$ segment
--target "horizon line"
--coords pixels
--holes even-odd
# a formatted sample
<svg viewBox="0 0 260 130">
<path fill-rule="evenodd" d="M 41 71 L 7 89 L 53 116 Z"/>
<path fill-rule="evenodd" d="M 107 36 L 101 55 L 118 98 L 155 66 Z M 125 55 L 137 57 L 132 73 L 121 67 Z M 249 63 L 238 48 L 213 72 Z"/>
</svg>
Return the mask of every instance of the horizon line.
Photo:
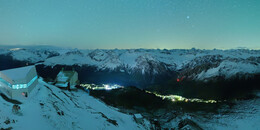
<svg viewBox="0 0 260 130">
<path fill-rule="evenodd" d="M 64 49 L 70 49 L 87 50 L 117 50 L 115 49 L 124 50 L 139 49 L 156 50 L 189 50 L 193 49 L 200 50 L 231 50 L 235 49 L 248 50 L 260 50 L 260 47 L 252 48 L 246 47 L 242 47 L 226 48 L 199 48 L 195 47 L 187 48 L 141 48 L 143 47 L 137 48 L 81 48 L 73 47 L 75 48 L 71 47 L 63 47 L 55 45 L 42 44 L 22 45 L 8 45 L 0 44 L 0 50 L 1 49 L 2 49 L 1 47 L 6 47 L 4 48 L 3 49 L 12 49 L 9 47 L 16 48 L 21 48 L 26 47 L 23 49 L 27 49 L 30 47 L 50 47 Z M 28 48 L 26 48 L 27 46 Z"/>
</svg>

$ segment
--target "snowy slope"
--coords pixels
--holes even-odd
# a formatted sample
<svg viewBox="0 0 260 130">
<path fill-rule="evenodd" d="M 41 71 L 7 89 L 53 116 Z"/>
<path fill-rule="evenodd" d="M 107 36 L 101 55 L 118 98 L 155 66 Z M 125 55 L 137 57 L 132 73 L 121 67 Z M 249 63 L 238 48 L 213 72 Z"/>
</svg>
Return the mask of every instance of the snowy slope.
<svg viewBox="0 0 260 130">
<path fill-rule="evenodd" d="M 55 51 L 45 50 L 40 50 L 28 49 L 14 48 L 16 49 L 11 49 L 5 50 L 1 52 L 0 53 L 1 54 L 5 55 L 9 55 L 13 57 L 13 59 L 23 61 L 27 61 L 33 63 L 34 63 L 38 62 L 43 61 L 48 58 L 50 57 L 59 55 L 59 53 Z"/>
<path fill-rule="evenodd" d="M 127 49 L 119 50 L 121 49 L 104 50 L 100 49 L 94 50 L 63 49 L 58 49 L 56 48 L 47 50 L 41 49 L 35 50 L 29 49 L 2 51 L 0 54 L 9 54 L 15 59 L 29 61 L 33 63 L 43 61 L 43 64 L 47 66 L 54 66 L 58 64 L 63 65 L 76 65 L 83 66 L 81 65 L 95 66 L 99 70 L 108 70 L 112 71 L 119 70 L 122 72 L 129 73 L 153 74 L 153 75 L 170 72 L 179 72 L 180 74 L 193 79 L 202 80 L 215 77 L 216 76 L 223 76 L 227 78 L 231 77 L 237 74 L 252 74 L 259 73 L 260 57 L 260 50 L 233 49 L 231 50 L 216 50 L 180 49 L 167 50 L 151 49 Z"/>
<path fill-rule="evenodd" d="M 219 76 L 224 76 L 225 78 L 229 78 L 237 74 L 245 74 L 249 73 L 250 74 L 259 73 L 260 71 L 260 64 L 257 65 L 248 63 L 239 63 L 239 64 L 235 62 L 223 61 L 220 65 L 214 68 L 211 68 L 205 71 L 203 71 L 199 74 L 197 76 L 198 79 L 202 80 L 206 78 L 209 78 Z"/>
<path fill-rule="evenodd" d="M 23 104 L 20 105 L 21 109 L 21 114 L 19 115 L 12 113 L 12 104 L 0 98 L 0 124 L 1 128 L 5 128 L 12 127 L 14 130 L 19 129 L 45 129 L 43 130 L 52 129 L 64 129 L 62 130 L 71 129 L 109 129 L 113 130 L 118 129 L 148 129 L 149 123 L 144 126 L 136 123 L 131 115 L 124 114 L 119 112 L 114 108 L 108 106 L 96 99 L 90 96 L 85 92 L 80 90 L 76 92 L 72 92 L 61 90 L 53 86 L 46 83 L 39 79 L 39 83 L 29 96 L 29 98 L 25 99 L 19 99 Z M 8 119 L 12 122 L 9 124 L 3 123 Z M 112 123 L 108 121 L 108 120 L 117 122 L 116 123 Z M 60 115 L 57 113 L 64 113 L 64 115 Z"/>
<path fill-rule="evenodd" d="M 221 130 L 231 129 L 232 130 L 246 130 L 244 129 L 253 130 L 259 130 L 260 128 L 259 121 L 260 123 L 260 98 L 258 95 L 258 98 L 248 100 L 236 101 L 234 106 L 230 107 L 224 107 L 219 110 L 218 114 L 214 113 L 207 113 L 203 112 L 193 113 L 186 113 L 182 115 L 180 115 L 176 118 L 173 119 L 164 125 L 163 127 L 170 128 L 178 128 L 178 124 L 181 120 L 185 119 L 189 119 L 193 121 L 197 124 L 202 128 L 204 129 Z"/>
</svg>

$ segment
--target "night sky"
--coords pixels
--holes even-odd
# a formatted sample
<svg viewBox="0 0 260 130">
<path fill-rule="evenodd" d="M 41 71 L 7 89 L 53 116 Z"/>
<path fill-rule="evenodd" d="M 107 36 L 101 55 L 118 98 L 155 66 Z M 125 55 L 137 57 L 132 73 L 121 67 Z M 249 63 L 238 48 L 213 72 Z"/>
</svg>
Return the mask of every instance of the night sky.
<svg viewBox="0 0 260 130">
<path fill-rule="evenodd" d="M 154 49 L 158 48 L 162 49 L 164 48 L 169 49 L 188 48 L 211 49 L 215 48 L 222 49 L 227 49 L 241 47 L 246 47 L 252 49 L 260 49 L 260 0 L 65 0 L 0 0 L 0 45 L 50 45 L 83 49 L 94 49 L 98 48 L 102 49 L 123 48 L 150 48 Z"/>
</svg>

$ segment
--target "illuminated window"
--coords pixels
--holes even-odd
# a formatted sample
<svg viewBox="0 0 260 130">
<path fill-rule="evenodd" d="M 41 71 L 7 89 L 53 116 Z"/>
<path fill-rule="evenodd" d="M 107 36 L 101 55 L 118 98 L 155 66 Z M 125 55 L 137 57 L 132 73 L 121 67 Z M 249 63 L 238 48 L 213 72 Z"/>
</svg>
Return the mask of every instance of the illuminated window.
<svg viewBox="0 0 260 130">
<path fill-rule="evenodd" d="M 19 89 L 26 88 L 33 84 L 34 82 L 37 78 L 37 76 L 35 76 L 32 80 L 27 83 L 29 84 L 20 84 L 12 85 L 12 88 L 15 89 Z"/>
<path fill-rule="evenodd" d="M 27 88 L 27 84 L 15 84 L 17 85 L 12 85 L 12 88 L 15 89 Z"/>
</svg>

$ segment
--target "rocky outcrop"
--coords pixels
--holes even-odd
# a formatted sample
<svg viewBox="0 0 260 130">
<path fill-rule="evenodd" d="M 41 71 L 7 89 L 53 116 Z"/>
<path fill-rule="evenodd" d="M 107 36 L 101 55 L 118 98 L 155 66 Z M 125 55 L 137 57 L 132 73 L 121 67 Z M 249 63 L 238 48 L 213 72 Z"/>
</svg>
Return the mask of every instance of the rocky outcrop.
<svg viewBox="0 0 260 130">
<path fill-rule="evenodd" d="M 185 119 L 181 120 L 178 124 L 178 129 L 183 130 L 203 130 L 198 124 L 193 121 L 189 119 Z"/>
</svg>

